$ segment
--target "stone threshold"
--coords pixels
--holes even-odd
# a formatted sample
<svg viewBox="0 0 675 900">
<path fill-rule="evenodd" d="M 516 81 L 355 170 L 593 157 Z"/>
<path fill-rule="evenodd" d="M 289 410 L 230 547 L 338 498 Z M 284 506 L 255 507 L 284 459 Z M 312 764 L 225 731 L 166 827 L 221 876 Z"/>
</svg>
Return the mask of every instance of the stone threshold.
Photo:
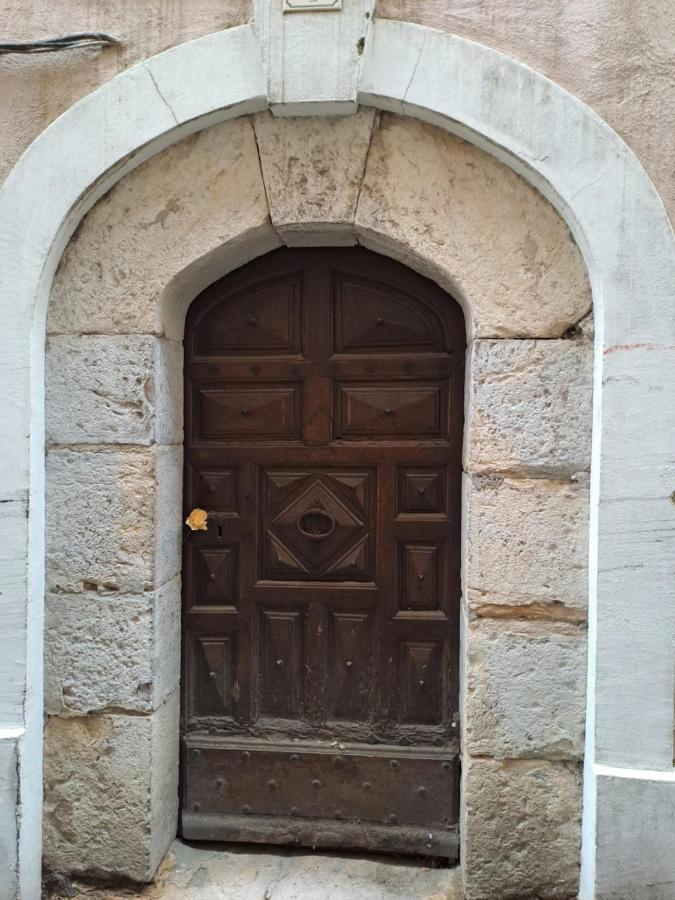
<svg viewBox="0 0 675 900">
<path fill-rule="evenodd" d="M 154 881 L 147 885 L 97 885 L 89 881 L 61 876 L 49 880 L 45 885 L 43 900 L 128 900 L 133 897 L 148 900 L 262 900 L 461 900 L 459 868 L 432 867 L 427 860 L 371 855 L 313 853 L 307 849 L 275 848 L 264 846 L 184 842 L 176 839 L 160 866 Z"/>
</svg>

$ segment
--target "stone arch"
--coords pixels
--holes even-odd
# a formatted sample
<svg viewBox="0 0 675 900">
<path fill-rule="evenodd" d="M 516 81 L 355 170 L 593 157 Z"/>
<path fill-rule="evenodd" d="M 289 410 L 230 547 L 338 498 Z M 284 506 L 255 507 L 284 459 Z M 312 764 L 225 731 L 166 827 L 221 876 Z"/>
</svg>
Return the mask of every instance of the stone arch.
<svg viewBox="0 0 675 900">
<path fill-rule="evenodd" d="M 89 212 L 66 249 L 54 280 L 47 324 L 47 509 L 46 694 L 46 858 L 48 866 L 149 878 L 175 832 L 182 431 L 182 329 L 190 300 L 217 277 L 282 244 L 361 243 L 419 269 L 460 296 L 468 313 L 470 385 L 466 440 L 465 653 L 463 666 L 467 803 L 503 773 L 494 759 L 499 752 L 520 761 L 515 794 L 540 782 L 573 798 L 553 815 L 552 832 L 564 846 L 553 878 L 573 887 L 577 876 L 580 763 L 583 753 L 586 541 L 590 452 L 591 346 L 586 325 L 591 299 L 582 258 L 564 222 L 535 189 L 485 152 L 437 128 L 395 115 L 364 110 L 349 118 L 275 118 L 266 112 L 211 127 L 165 150 L 124 178 Z M 533 559 L 525 560 L 478 536 L 487 516 L 528 543 Z M 536 721 L 517 719 L 526 694 L 543 698 L 556 681 L 558 665 L 569 667 L 568 685 Z M 464 851 L 471 873 L 496 881 L 487 863 L 491 845 L 474 840 L 485 824 L 479 808 Z M 537 661 L 536 675 L 514 689 L 503 680 L 513 648 Z M 546 540 L 559 556 L 534 577 L 532 567 Z M 148 748 L 130 774 L 125 748 L 130 739 Z M 535 520 L 543 538 L 534 541 L 523 520 Z M 425 183 L 420 184 L 413 155 L 424 158 Z M 106 830 L 117 821 L 114 841 Z M 527 410 L 526 428 L 517 420 Z"/>
<path fill-rule="evenodd" d="M 8 410 L 2 440 L 3 529 L 14 616 L 3 637 L 2 752 L 16 778 L 18 812 L 8 807 L 4 824 L 16 856 L 8 862 L 7 890 L 39 895 L 43 552 L 44 495 L 42 390 L 44 317 L 53 272 L 69 237 L 84 213 L 125 173 L 173 142 L 208 125 L 273 105 L 277 113 L 308 110 L 330 114 L 353 111 L 357 102 L 411 114 L 469 138 L 509 164 L 550 198 L 573 230 L 586 258 L 593 288 L 598 328 L 596 337 L 589 595 L 591 631 L 583 896 L 593 896 L 596 881 L 596 805 L 613 821 L 630 823 L 638 797 L 665 804 L 672 791 L 673 649 L 670 637 L 674 613 L 670 562 L 660 552 L 662 536 L 640 531 L 646 508 L 661 521 L 669 489 L 664 460 L 669 459 L 671 426 L 663 411 L 675 408 L 667 392 L 673 365 L 672 286 L 675 269 L 673 236 L 660 200 L 639 162 L 613 131 L 574 97 L 525 66 L 470 41 L 405 23 L 374 21 L 361 54 L 364 4 L 355 4 L 347 28 L 342 19 L 284 22 L 285 40 L 274 45 L 270 14 L 262 16 L 259 39 L 254 26 L 236 28 L 176 47 L 118 76 L 63 115 L 27 150 L 6 181 L 1 194 L 2 244 L 10 264 L 3 269 L 0 293 L 13 315 L 2 335 L 2 382 Z M 614 860 L 631 856 L 617 850 L 617 839 L 641 840 L 628 825 L 601 846 L 597 876 L 603 886 L 616 883 Z M 327 65 L 320 48 L 327 34 L 345 49 Z M 291 51 L 297 41 L 311 50 L 314 78 L 307 79 L 306 55 Z M 633 598 L 648 593 L 652 614 L 646 618 Z"/>
</svg>

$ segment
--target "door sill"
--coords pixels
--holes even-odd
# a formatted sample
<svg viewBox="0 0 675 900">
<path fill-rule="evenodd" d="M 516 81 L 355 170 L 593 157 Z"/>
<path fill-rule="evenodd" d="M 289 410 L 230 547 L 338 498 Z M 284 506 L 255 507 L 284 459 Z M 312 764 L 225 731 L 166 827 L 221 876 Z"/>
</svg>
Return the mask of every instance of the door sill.
<svg viewBox="0 0 675 900">
<path fill-rule="evenodd" d="M 258 816 L 240 816 L 199 813 L 184 811 L 182 815 L 182 835 L 185 840 L 239 842 L 283 845 L 287 846 L 345 850 L 442 858 L 451 863 L 457 860 L 459 844 L 457 826 L 445 830 L 421 831 L 419 827 L 412 827 L 353 822 L 328 822 L 296 817 Z"/>
</svg>

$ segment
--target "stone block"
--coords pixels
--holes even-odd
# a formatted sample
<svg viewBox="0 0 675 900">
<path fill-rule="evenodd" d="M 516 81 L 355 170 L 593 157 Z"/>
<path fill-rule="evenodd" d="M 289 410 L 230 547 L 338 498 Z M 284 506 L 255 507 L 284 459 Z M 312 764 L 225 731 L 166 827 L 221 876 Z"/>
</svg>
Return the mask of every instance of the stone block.
<svg viewBox="0 0 675 900">
<path fill-rule="evenodd" d="M 465 756 L 463 762 L 462 857 L 464 861 L 464 887 L 466 900 L 523 900 L 527 898 L 545 898 L 549 900 L 571 900 L 578 895 L 581 831 L 581 768 L 578 764 L 527 760 L 504 760 L 478 759 Z"/>
<path fill-rule="evenodd" d="M 180 578 L 175 578 L 156 591 L 137 596 L 102 595 L 91 592 L 79 594 L 48 594 L 45 605 L 45 706 L 48 714 L 69 717 L 107 710 L 145 712 L 155 709 L 178 687 L 180 667 Z"/>
<path fill-rule="evenodd" d="M 93 590 L 104 593 L 140 594 L 149 591 L 180 572 L 180 539 L 182 524 L 180 504 L 182 447 L 156 447 L 82 450 L 52 449 L 47 456 L 47 589 L 57 593 L 76 593 Z"/>
<path fill-rule="evenodd" d="M 123 178 L 90 210 L 68 245 L 54 280 L 48 316 L 48 333 L 164 334 L 159 298 L 167 285 L 187 267 L 231 241 L 270 222 L 252 122 L 247 118 L 239 118 L 202 130 L 153 157 Z"/>
<path fill-rule="evenodd" d="M 583 758 L 586 684 L 586 632 L 583 626 L 564 623 L 476 619 L 469 624 L 466 639 L 468 659 L 464 704 L 465 747 L 472 755 L 518 758 L 534 757 L 579 759 Z"/>
<path fill-rule="evenodd" d="M 181 577 L 177 576 L 164 584 L 155 592 L 153 610 L 153 690 L 157 705 L 177 689 L 180 681 L 181 663 Z"/>
<path fill-rule="evenodd" d="M 472 374 L 469 413 L 469 436 L 466 468 L 471 471 L 495 471 L 568 476 L 590 468 L 592 409 L 592 343 L 584 341 L 558 340 L 539 341 L 479 340 L 473 344 Z"/>
<path fill-rule="evenodd" d="M 59 335 L 48 338 L 46 360 L 46 437 L 48 442 L 58 444 L 125 444 L 178 443 L 182 441 L 182 348 L 179 344 L 144 335 Z"/>
<path fill-rule="evenodd" d="M 473 318 L 473 333 L 478 337 L 559 337 L 587 313 L 591 306 L 590 288 L 583 260 L 565 222 L 539 192 L 504 165 L 480 149 L 433 126 L 390 114 L 382 114 L 372 138 L 355 219 L 360 242 L 391 255 L 434 278 L 444 287 L 469 300 Z"/>
<path fill-rule="evenodd" d="M 150 868 L 153 872 L 159 864 L 176 837 L 178 820 L 179 796 L 179 784 L 180 712 L 179 693 L 177 690 L 168 700 L 166 713 L 157 717 L 153 724 L 152 739 L 152 763 L 150 777 L 151 804 L 150 809 Z M 176 657 L 180 667 L 180 653 Z"/>
<path fill-rule="evenodd" d="M 313 114 L 331 116 L 355 113 L 357 109 L 357 92 L 364 44 L 374 12 L 375 0 L 351 0 L 342 4 L 339 14 L 323 11 L 318 15 L 284 14 L 281 1 L 255 0 L 253 8 L 267 80 L 267 95 L 271 108 L 280 116 Z"/>
<path fill-rule="evenodd" d="M 519 615 L 585 621 L 587 604 L 588 487 L 586 483 L 535 479 L 475 475 L 465 477 L 468 546 L 466 581 L 469 608 L 481 615 L 512 615 L 514 608 Z"/>
<path fill-rule="evenodd" d="M 46 867 L 52 871 L 82 873 L 104 878 L 126 877 L 138 882 L 151 880 L 158 864 L 176 830 L 178 798 L 177 794 L 178 696 L 177 691 L 155 712 L 147 716 L 95 715 L 70 719 L 50 717 L 45 730 L 44 803 L 44 851 Z M 172 742 L 171 750 L 167 753 L 166 742 Z M 158 829 L 158 817 L 165 817 Z M 166 792 L 160 796 L 160 785 Z"/>
<path fill-rule="evenodd" d="M 136 597 L 110 597 L 88 592 L 80 594 L 48 594 L 45 604 L 45 706 L 48 714 L 67 716 L 80 715 L 110 707 L 126 709 L 130 711 L 149 711 L 152 707 L 153 677 L 152 592 Z"/>
<path fill-rule="evenodd" d="M 155 350 L 155 373 L 152 396 L 155 415 L 154 440 L 159 445 L 183 444 L 184 392 L 183 381 L 184 359 L 184 350 L 182 341 L 170 340 L 158 340 Z"/>
<path fill-rule="evenodd" d="M 348 226 L 347 237 L 351 234 L 359 191 L 372 131 L 375 112 L 364 108 L 354 116 L 286 118 L 274 117 L 268 112 L 255 116 L 255 130 L 272 222 L 286 240 L 297 244 L 299 236 L 305 229 L 329 229 L 334 239 L 336 225 Z"/>
<path fill-rule="evenodd" d="M 155 547 L 155 585 L 162 585 L 180 573 L 182 564 L 182 538 L 184 523 L 182 499 L 183 495 L 183 445 L 170 445 L 156 447 L 155 476 L 154 531 Z"/>
</svg>

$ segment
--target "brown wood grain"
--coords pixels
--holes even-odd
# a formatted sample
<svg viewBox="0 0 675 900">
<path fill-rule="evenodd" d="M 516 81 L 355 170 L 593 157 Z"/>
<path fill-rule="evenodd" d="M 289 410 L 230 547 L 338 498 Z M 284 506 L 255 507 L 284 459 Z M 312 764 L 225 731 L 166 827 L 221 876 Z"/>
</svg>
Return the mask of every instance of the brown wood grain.
<svg viewBox="0 0 675 900">
<path fill-rule="evenodd" d="M 182 797 L 185 835 L 205 838 L 238 833 L 233 823 L 248 815 L 241 839 L 250 840 L 260 819 L 259 840 L 271 840 L 297 823 L 298 842 L 347 844 L 372 848 L 374 831 L 393 826 L 381 849 L 422 851 L 423 835 L 413 836 L 421 802 L 439 828 L 456 829 L 456 784 L 446 793 L 414 785 L 429 769 L 430 747 L 458 778 L 457 754 L 461 448 L 463 417 L 464 322 L 458 305 L 434 284 L 397 263 L 359 248 L 280 249 L 232 273 L 203 292 L 190 307 L 185 332 L 185 506 L 208 511 L 208 531 L 189 533 L 185 543 L 183 578 L 183 742 Z M 354 747 L 348 784 L 323 760 L 303 751 L 348 740 Z M 269 773 L 280 766 L 290 740 L 298 743 L 292 812 Z M 258 761 L 237 770 L 237 787 L 217 790 L 212 767 L 231 767 L 233 752 Z M 365 760 L 379 800 L 368 808 L 361 797 Z M 310 770 L 320 764 L 325 802 L 317 806 Z M 389 757 L 396 747 L 406 748 L 406 777 L 390 777 L 400 764 Z M 456 841 L 434 841 L 429 855 L 455 853 Z M 341 822 L 375 830 L 358 841 L 359 828 L 335 828 L 337 795 Z M 200 822 L 204 791 L 218 797 Z M 259 797 L 255 813 L 243 810 L 246 795 Z M 253 751 L 264 739 L 267 755 L 241 750 L 248 740 Z M 270 816 L 280 816 L 280 829 L 270 827 Z"/>
</svg>

